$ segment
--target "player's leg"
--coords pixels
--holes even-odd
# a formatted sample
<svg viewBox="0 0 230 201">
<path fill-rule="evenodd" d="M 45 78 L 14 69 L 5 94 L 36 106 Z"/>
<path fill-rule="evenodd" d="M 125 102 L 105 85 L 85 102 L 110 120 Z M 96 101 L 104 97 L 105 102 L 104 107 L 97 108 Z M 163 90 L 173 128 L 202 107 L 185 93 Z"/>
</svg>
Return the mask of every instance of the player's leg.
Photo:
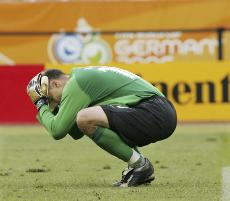
<svg viewBox="0 0 230 201">
<path fill-rule="evenodd" d="M 95 143 L 108 152 L 124 161 L 129 163 L 130 166 L 139 165 L 135 163 L 139 161 L 139 158 L 141 158 L 140 162 L 143 161 L 138 152 L 137 152 L 121 140 L 121 138 L 113 131 L 109 129 L 109 125 L 107 117 L 103 110 L 100 106 L 96 106 L 92 107 L 86 108 L 80 111 L 77 116 L 76 122 L 79 129 L 83 131 L 83 133 L 91 138 Z"/>
<path fill-rule="evenodd" d="M 172 134 L 175 129 L 177 120 L 176 116 L 176 112 L 172 104 L 166 98 L 162 97 L 156 95 L 139 103 L 139 104 L 133 107 L 123 107 L 108 105 L 102 106 L 102 108 L 106 114 L 111 129 L 118 133 L 121 138 L 128 144 L 134 146 L 143 146 L 168 138 Z"/>
<path fill-rule="evenodd" d="M 128 163 L 130 168 L 128 172 L 123 176 L 122 181 L 117 183 L 117 185 L 126 184 L 127 186 L 127 181 L 134 171 L 138 169 L 138 177 L 133 177 L 133 180 L 129 182 L 128 186 L 133 186 L 138 185 L 145 182 L 151 176 L 153 172 L 153 168 L 147 159 L 144 159 L 143 156 L 125 143 L 123 141 L 118 134 L 113 131 L 109 129 L 109 123 L 106 115 L 103 110 L 99 105 L 94 107 L 90 107 L 82 110 L 78 113 L 76 121 L 79 128 L 87 135 L 99 146 L 111 154 L 119 158 Z"/>
<path fill-rule="evenodd" d="M 95 142 L 100 147 L 116 157 L 121 159 L 126 162 L 128 162 L 129 166 L 134 167 L 139 167 L 143 165 L 144 161 L 144 160 L 141 154 L 137 152 L 137 151 L 126 144 L 119 136 L 119 135 L 110 129 L 109 130 L 109 125 L 108 120 L 106 115 L 100 106 L 95 106 L 93 107 L 85 108 L 78 113 L 76 121 L 79 128 L 81 130 Z"/>
</svg>

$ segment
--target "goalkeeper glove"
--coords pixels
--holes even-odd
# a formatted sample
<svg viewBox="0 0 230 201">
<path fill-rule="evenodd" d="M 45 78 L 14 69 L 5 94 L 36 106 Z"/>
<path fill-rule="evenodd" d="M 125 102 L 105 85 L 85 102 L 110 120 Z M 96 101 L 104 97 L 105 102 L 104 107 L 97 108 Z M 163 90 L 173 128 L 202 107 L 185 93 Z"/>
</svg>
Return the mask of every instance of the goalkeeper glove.
<svg viewBox="0 0 230 201">
<path fill-rule="evenodd" d="M 33 103 L 34 103 L 38 110 L 44 105 L 48 105 L 48 77 L 46 76 L 44 76 L 40 73 L 34 77 L 29 83 L 27 87 L 27 93 L 31 99 Z"/>
</svg>

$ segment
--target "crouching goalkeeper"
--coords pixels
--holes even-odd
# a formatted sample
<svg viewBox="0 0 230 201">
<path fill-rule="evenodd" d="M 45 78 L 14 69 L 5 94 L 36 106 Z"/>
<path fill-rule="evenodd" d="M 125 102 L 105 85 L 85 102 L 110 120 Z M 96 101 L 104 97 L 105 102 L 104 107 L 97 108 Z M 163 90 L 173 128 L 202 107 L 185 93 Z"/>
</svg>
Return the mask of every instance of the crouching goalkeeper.
<svg viewBox="0 0 230 201">
<path fill-rule="evenodd" d="M 63 138 L 68 135 L 77 140 L 86 135 L 94 141 L 97 145 L 110 154 L 128 163 L 127 171 L 123 171 L 121 180 L 114 183 L 113 186 L 126 187 L 137 186 L 146 183 L 150 183 L 154 178 L 154 169 L 150 161 L 141 154 L 137 148 L 168 138 L 174 132 L 177 122 L 176 112 L 173 106 L 167 98 L 156 88 L 146 81 L 132 73 L 113 67 L 88 67 L 84 68 L 74 68 L 70 76 L 57 69 L 48 70 L 35 76 L 29 83 L 27 87 L 27 92 L 33 102 L 38 109 L 38 113 L 37 117 L 39 121 L 48 131 L 54 139 L 58 140 Z"/>
</svg>

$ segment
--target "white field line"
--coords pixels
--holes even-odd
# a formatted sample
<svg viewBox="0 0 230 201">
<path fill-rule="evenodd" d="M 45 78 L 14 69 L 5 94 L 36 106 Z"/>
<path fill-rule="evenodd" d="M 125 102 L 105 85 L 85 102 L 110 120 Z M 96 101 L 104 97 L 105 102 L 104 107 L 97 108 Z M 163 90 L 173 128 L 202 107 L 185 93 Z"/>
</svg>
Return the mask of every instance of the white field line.
<svg viewBox="0 0 230 201">
<path fill-rule="evenodd" d="M 222 197 L 221 201 L 230 201 L 230 167 L 226 167 L 222 168 Z"/>
</svg>

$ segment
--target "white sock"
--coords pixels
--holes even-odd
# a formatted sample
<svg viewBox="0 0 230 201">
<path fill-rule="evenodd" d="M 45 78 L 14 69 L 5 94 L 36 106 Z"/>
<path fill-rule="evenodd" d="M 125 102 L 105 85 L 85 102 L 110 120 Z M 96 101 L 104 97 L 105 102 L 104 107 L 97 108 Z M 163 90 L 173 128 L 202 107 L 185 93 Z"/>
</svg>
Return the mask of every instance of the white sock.
<svg viewBox="0 0 230 201">
<path fill-rule="evenodd" d="M 132 148 L 133 152 L 133 153 L 129 161 L 128 160 L 128 164 L 129 166 L 133 164 L 138 161 L 141 156 L 140 154 L 133 149 Z"/>
</svg>

